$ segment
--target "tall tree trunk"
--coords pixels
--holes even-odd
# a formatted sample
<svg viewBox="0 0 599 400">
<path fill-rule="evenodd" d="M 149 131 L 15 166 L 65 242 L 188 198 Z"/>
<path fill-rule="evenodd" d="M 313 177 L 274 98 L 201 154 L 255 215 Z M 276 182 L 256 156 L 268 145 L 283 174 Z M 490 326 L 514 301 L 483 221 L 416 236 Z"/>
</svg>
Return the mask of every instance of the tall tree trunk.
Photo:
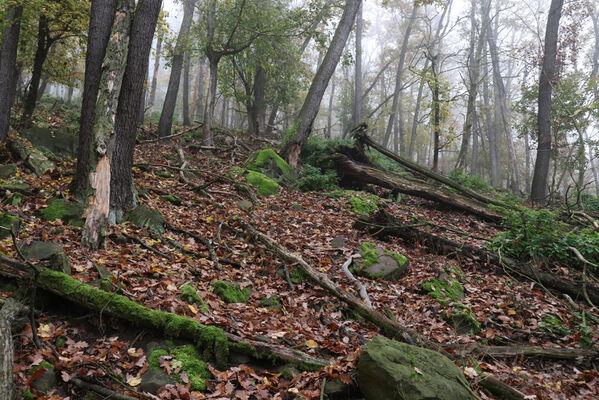
<svg viewBox="0 0 599 400">
<path fill-rule="evenodd" d="M 0 122 L 0 142 L 4 142 L 8 135 L 11 110 L 15 95 L 16 87 L 13 82 L 21 78 L 17 75 L 16 64 L 17 53 L 20 31 L 21 18 L 24 6 L 20 6 L 13 6 L 9 8 L 4 22 L 5 26 L 2 38 L 2 46 L 0 49 L 0 89 Z"/>
<path fill-rule="evenodd" d="M 84 200 L 89 190 L 90 157 L 95 151 L 92 147 L 92 133 L 95 117 L 98 93 L 102 76 L 102 66 L 114 19 L 117 0 L 106 1 L 102 0 L 92 0 L 91 11 L 86 57 L 84 82 L 79 130 L 77 161 L 77 165 L 75 174 L 70 185 L 71 192 L 80 200 Z M 94 166 L 96 159 L 94 154 Z"/>
<path fill-rule="evenodd" d="M 348 37 L 353 25 L 358 9 L 361 6 L 362 0 L 347 0 L 343 13 L 322 64 L 318 69 L 303 104 L 299 115 L 290 134 L 288 139 L 284 141 L 281 153 L 291 167 L 297 171 L 298 167 L 299 155 L 311 132 L 313 123 L 319 109 L 321 100 L 329 81 L 335 70 Z"/>
<path fill-rule="evenodd" d="M 137 121 L 137 125 L 140 126 L 144 124 L 145 114 L 145 110 L 147 94 L 148 83 L 149 75 L 149 60 L 148 62 L 148 66 L 145 73 L 143 88 L 140 101 L 140 105 L 138 113 Z"/>
<path fill-rule="evenodd" d="M 171 72 L 168 86 L 158 126 L 158 133 L 160 137 L 168 136 L 171 132 L 174 111 L 176 104 L 184 58 L 185 50 L 185 43 L 190 30 L 196 0 L 184 0 L 184 13 L 181 25 L 175 47 L 171 65 Z"/>
<path fill-rule="evenodd" d="M 135 115 L 138 110 L 143 88 L 143 73 L 147 70 L 152 41 L 161 7 L 162 0 L 139 0 L 131 30 L 127 60 L 118 105 L 114 128 L 115 144 L 110 173 L 110 213 L 109 218 L 117 221 L 121 219 L 124 212 L 136 204 L 132 170 L 136 131 L 136 124 Z"/>
<path fill-rule="evenodd" d="M 413 113 L 413 117 L 411 131 L 410 142 L 408 152 L 408 157 L 413 160 L 413 157 L 415 146 L 419 116 L 424 87 L 425 79 L 421 77 L 419 84 L 418 92 L 416 100 L 415 108 Z M 429 61 L 427 59 L 424 66 L 425 71 L 428 67 Z"/>
<path fill-rule="evenodd" d="M 552 0 L 549 11 L 546 31 L 543 58 L 543 63 L 540 75 L 539 84 L 538 107 L 538 145 L 533 178 L 531 189 L 531 200 L 536 203 L 545 204 L 547 200 L 546 196 L 547 188 L 547 178 L 551 156 L 551 123 L 550 116 L 552 100 L 552 80 L 554 80 L 557 51 L 558 32 L 561 15 L 563 0 Z"/>
<path fill-rule="evenodd" d="M 253 91 L 253 101 L 255 112 L 255 121 L 253 121 L 255 128 L 255 132 L 259 134 L 265 134 L 265 121 L 266 105 L 265 98 L 266 76 L 266 71 L 261 65 L 257 65 L 255 73 Z"/>
<path fill-rule="evenodd" d="M 332 124 L 333 106 L 335 89 L 335 85 L 334 72 L 333 75 L 331 79 L 331 87 L 329 97 L 328 111 L 327 124 L 327 128 L 325 132 L 325 138 L 327 139 L 331 139 L 331 134 Z"/>
<path fill-rule="evenodd" d="M 204 116 L 203 131 L 204 136 L 203 143 L 206 146 L 213 146 L 214 144 L 212 130 L 214 114 L 216 106 L 217 73 L 218 69 L 218 63 L 220 60 L 220 56 L 209 57 L 209 88 L 205 106 Z"/>
<path fill-rule="evenodd" d="M 440 86 L 437 67 L 438 54 L 431 56 L 431 65 L 433 77 L 432 88 L 433 125 L 433 159 L 432 170 L 437 173 L 438 171 L 440 144 L 440 135 L 441 131 L 440 122 Z"/>
<path fill-rule="evenodd" d="M 520 180 L 520 175 L 518 163 L 516 156 L 511 127 L 511 120 L 508 108 L 505 88 L 502 76 L 500 70 L 498 53 L 496 45 L 496 39 L 491 28 L 491 24 L 488 25 L 488 41 L 490 54 L 493 67 L 493 75 L 495 87 L 499 98 L 499 105 L 501 121 L 506 136 L 511 167 L 511 175 L 512 189 L 516 194 L 521 190 Z"/>
<path fill-rule="evenodd" d="M 47 56 L 52 43 L 49 38 L 49 33 L 48 18 L 44 13 L 39 16 L 36 54 L 35 53 L 31 79 L 27 96 L 25 100 L 23 112 L 20 122 L 21 126 L 26 127 L 31 126 L 33 113 L 35 109 L 39 87 L 43 69 L 43 65 Z"/>
<path fill-rule="evenodd" d="M 363 5 L 360 5 L 357 13 L 355 25 L 355 67 L 354 90 L 354 113 L 353 117 L 355 126 L 359 125 L 362 121 L 362 94 L 363 90 L 362 79 L 362 45 Z"/>
<path fill-rule="evenodd" d="M 390 114 L 385 134 L 383 145 L 386 147 L 388 143 L 397 114 L 399 103 L 399 98 L 402 88 L 402 80 L 403 68 L 407 51 L 409 40 L 418 9 L 417 3 L 414 3 L 411 15 L 403 38 L 402 47 L 400 53 L 396 77 L 391 114 Z"/>
<path fill-rule="evenodd" d="M 191 119 L 203 119 L 203 98 L 204 82 L 203 84 L 204 76 L 204 61 L 201 56 L 198 63 L 197 70 L 194 83 L 193 85 L 194 89 L 193 99 L 191 107 Z"/>
<path fill-rule="evenodd" d="M 189 126 L 191 125 L 189 105 L 189 92 L 190 70 L 190 57 L 188 53 L 186 53 L 183 74 L 183 126 Z"/>
<path fill-rule="evenodd" d="M 87 207 L 83 215 L 86 219 L 81 241 L 82 245 L 94 250 L 103 246 L 109 210 L 111 166 L 111 159 L 114 146 L 114 123 L 117 112 L 120 91 L 125 70 L 125 66 L 123 62 L 127 57 L 128 52 L 129 32 L 131 24 L 131 11 L 135 5 L 134 0 L 117 0 L 111 31 L 103 59 L 101 76 L 90 75 L 89 79 L 98 79 L 95 109 L 93 123 L 90 134 L 91 138 L 90 142 L 91 148 L 88 164 L 89 178 L 89 190 L 83 193 L 87 198 Z M 107 13 L 111 10 L 103 8 L 102 1 L 98 1 L 94 3 L 97 19 L 103 18 L 106 22 L 111 16 Z M 98 43 L 94 44 L 94 55 L 99 56 L 102 44 L 100 37 Z M 94 26 L 99 27 L 100 21 L 90 21 L 90 27 Z M 95 66 L 96 60 L 89 59 L 89 64 Z M 137 112 L 131 116 L 134 122 L 137 118 Z M 89 87 L 87 74 L 85 85 Z M 90 35 L 90 41 L 95 39 Z"/>
<path fill-rule="evenodd" d="M 147 117 L 151 117 L 156 95 L 157 85 L 157 78 L 160 65 L 160 57 L 162 42 L 162 34 L 158 32 L 155 52 L 155 56 L 152 77 L 151 86 L 148 103 L 147 110 Z"/>
</svg>

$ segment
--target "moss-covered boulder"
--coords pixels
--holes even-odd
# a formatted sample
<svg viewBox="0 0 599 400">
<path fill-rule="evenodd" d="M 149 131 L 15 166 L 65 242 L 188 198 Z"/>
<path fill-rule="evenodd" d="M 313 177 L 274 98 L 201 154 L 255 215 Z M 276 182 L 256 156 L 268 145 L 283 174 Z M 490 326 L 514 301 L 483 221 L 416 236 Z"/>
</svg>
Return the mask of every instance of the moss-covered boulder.
<svg viewBox="0 0 599 400">
<path fill-rule="evenodd" d="M 158 210 L 152 210 L 142 204 L 136 207 L 132 210 L 127 213 L 124 220 L 131 222 L 135 225 L 142 227 L 146 227 L 156 232 L 161 233 L 165 233 L 165 219 Z"/>
<path fill-rule="evenodd" d="M 214 293 L 218 295 L 225 303 L 244 303 L 248 301 L 251 295 L 251 288 L 247 287 L 242 289 L 237 285 L 220 280 L 218 280 L 212 285 Z"/>
<path fill-rule="evenodd" d="M 28 374 L 32 380 L 31 386 L 39 392 L 42 393 L 46 393 L 57 385 L 57 380 L 55 372 L 55 366 L 46 361 L 42 361 L 39 365 L 34 366 L 28 370 Z"/>
<path fill-rule="evenodd" d="M 30 185 L 26 183 L 22 182 L 13 182 L 11 183 L 6 183 L 2 184 L 2 189 L 8 190 L 12 192 L 16 192 L 28 195 L 32 194 L 32 190 Z"/>
<path fill-rule="evenodd" d="M 352 211 L 358 214 L 364 214 L 368 215 L 379 209 L 379 207 L 385 202 L 376 195 L 369 195 L 364 197 L 360 196 L 356 196 L 349 199 L 348 202 L 352 209 Z"/>
<path fill-rule="evenodd" d="M 181 292 L 179 296 L 182 300 L 190 304 L 198 304 L 200 311 L 205 312 L 209 311 L 207 306 L 193 285 L 189 284 L 185 284 L 180 288 Z"/>
<path fill-rule="evenodd" d="M 447 313 L 444 318 L 454 329 L 458 334 L 473 335 L 478 335 L 481 331 L 481 325 L 479 321 L 477 321 L 472 312 L 468 307 L 463 307 L 463 309 L 452 310 Z"/>
<path fill-rule="evenodd" d="M 148 361 L 148 372 L 152 370 L 157 371 L 162 371 L 161 363 L 165 361 L 169 362 L 171 368 L 174 372 L 169 377 L 176 382 L 183 384 L 182 374 L 186 373 L 191 391 L 206 391 L 206 379 L 213 378 L 206 364 L 202 359 L 200 354 L 192 344 L 182 346 L 169 346 L 168 350 L 158 348 L 151 351 Z M 155 390 L 162 386 L 168 384 L 169 380 L 161 374 L 155 373 L 147 377 L 148 386 Z M 144 380 L 142 375 L 142 381 Z"/>
<path fill-rule="evenodd" d="M 182 202 L 180 198 L 174 195 L 170 194 L 162 196 L 163 199 L 169 202 L 174 205 L 180 205 Z"/>
<path fill-rule="evenodd" d="M 355 266 L 353 269 L 356 274 L 365 276 L 371 279 L 381 279 L 390 281 L 400 279 L 407 271 L 409 263 L 408 258 L 401 254 L 380 248 L 376 244 L 369 242 L 364 242 L 360 247 L 360 257 L 354 260 Z"/>
<path fill-rule="evenodd" d="M 460 369 L 450 360 L 438 352 L 390 340 L 379 336 L 374 338 L 364 346 L 358 364 L 358 383 L 361 391 L 367 400 L 428 400 L 432 399 L 441 400 L 472 400 L 476 399 Z"/>
<path fill-rule="evenodd" d="M 460 300 L 464 297 L 464 288 L 456 279 L 448 276 L 443 275 L 435 279 L 425 282 L 422 286 L 423 291 L 427 293 L 430 296 L 434 298 L 441 304 L 447 305 L 452 302 L 456 302 Z"/>
<path fill-rule="evenodd" d="M 17 171 L 17 165 L 13 163 L 12 164 L 8 164 L 0 166 L 0 179 L 6 179 L 11 177 L 15 175 Z"/>
<path fill-rule="evenodd" d="M 40 214 L 42 218 L 48 221 L 54 221 L 59 219 L 64 223 L 70 225 L 82 227 L 83 225 L 83 221 L 81 217 L 84 211 L 84 208 L 82 204 L 64 199 L 60 199 L 56 198 L 49 201 L 47 207 L 41 210 Z"/>
<path fill-rule="evenodd" d="M 19 247 L 23 255 L 28 259 L 35 259 L 44 261 L 48 261 L 49 267 L 54 270 L 69 274 L 71 273 L 71 263 L 69 257 L 64 252 L 63 248 L 59 245 L 55 243 L 39 241 L 33 241 L 29 243 L 22 243 Z"/>
<path fill-rule="evenodd" d="M 254 186 L 258 188 L 258 193 L 263 196 L 267 196 L 274 195 L 278 194 L 279 190 L 279 184 L 275 181 L 271 179 L 267 176 L 259 172 L 253 171 L 249 171 L 246 177 L 247 182 Z"/>
<path fill-rule="evenodd" d="M 285 186 L 290 186 L 294 184 L 297 177 L 295 171 L 272 149 L 264 149 L 251 154 L 246 161 L 246 168 L 250 171 L 258 172 L 265 175 L 271 179 Z"/>
<path fill-rule="evenodd" d="M 11 236 L 11 230 L 17 232 L 19 228 L 21 220 L 17 217 L 9 214 L 0 214 L 0 240 L 5 238 Z"/>
<path fill-rule="evenodd" d="M 20 160 L 39 177 L 43 176 L 45 172 L 53 171 L 55 167 L 55 164 L 45 156 L 43 152 L 38 149 L 27 140 L 19 136 L 11 135 L 7 143 L 9 149 L 14 156 Z"/>
<path fill-rule="evenodd" d="M 47 128 L 37 127 L 33 127 L 20 132 L 21 136 L 29 140 L 34 146 L 43 151 L 52 155 L 73 158 L 77 155 L 78 137 L 67 129 L 63 128 L 56 130 L 52 130 Z"/>
</svg>

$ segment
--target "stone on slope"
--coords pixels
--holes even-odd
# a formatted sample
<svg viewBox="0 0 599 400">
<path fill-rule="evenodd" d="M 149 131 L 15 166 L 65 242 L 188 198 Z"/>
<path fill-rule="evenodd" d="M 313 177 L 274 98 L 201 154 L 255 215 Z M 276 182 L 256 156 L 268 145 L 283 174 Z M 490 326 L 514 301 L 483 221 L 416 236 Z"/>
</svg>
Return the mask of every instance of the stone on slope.
<svg viewBox="0 0 599 400">
<path fill-rule="evenodd" d="M 71 262 L 61 246 L 55 243 L 39 241 L 33 241 L 29 243 L 24 243 L 20 245 L 20 249 L 26 259 L 49 260 L 50 268 L 70 275 L 71 272 Z"/>
<path fill-rule="evenodd" d="M 401 254 L 383 249 L 373 243 L 365 242 L 360 246 L 360 258 L 354 260 L 356 267 L 354 271 L 359 275 L 365 276 L 371 279 L 375 279 L 379 278 L 390 281 L 400 279 L 407 271 L 409 259 Z"/>
</svg>

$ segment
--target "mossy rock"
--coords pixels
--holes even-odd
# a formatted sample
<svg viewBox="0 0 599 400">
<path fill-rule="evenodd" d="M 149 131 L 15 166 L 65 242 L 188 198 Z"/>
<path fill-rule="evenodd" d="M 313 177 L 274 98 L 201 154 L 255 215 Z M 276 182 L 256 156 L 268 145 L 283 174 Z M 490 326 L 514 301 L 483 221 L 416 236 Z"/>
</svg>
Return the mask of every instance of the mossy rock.
<svg viewBox="0 0 599 400">
<path fill-rule="evenodd" d="M 146 227 L 156 232 L 161 233 L 165 233 L 165 225 L 166 223 L 164 218 L 158 210 L 152 210 L 142 204 L 136 207 L 130 211 L 126 214 L 125 220 L 130 222 L 137 226 L 142 227 Z"/>
<path fill-rule="evenodd" d="M 402 254 L 383 249 L 379 247 L 375 244 L 370 242 L 364 242 L 360 247 L 360 257 L 354 261 L 356 266 L 353 270 L 359 275 L 365 276 L 371 279 L 381 279 L 390 281 L 399 279 L 406 274 L 410 260 Z"/>
<path fill-rule="evenodd" d="M 251 295 L 251 288 L 247 287 L 243 288 L 243 289 L 238 286 L 221 280 L 217 280 L 212 286 L 213 286 L 214 293 L 218 295 L 225 303 L 246 303 L 249 299 Z"/>
<path fill-rule="evenodd" d="M 139 390 L 150 393 L 157 394 L 158 390 L 163 387 L 167 385 L 173 385 L 176 383 L 174 379 L 164 371 L 161 369 L 149 368 L 141 377 L 141 382 L 139 386 Z"/>
<path fill-rule="evenodd" d="M 53 171 L 56 165 L 46 157 L 41 151 L 36 148 L 26 139 L 16 136 L 9 137 L 8 143 L 8 147 L 13 155 L 18 159 L 23 161 L 25 165 L 35 173 L 38 177 L 42 177 L 46 172 Z"/>
<path fill-rule="evenodd" d="M 358 383 L 361 391 L 367 400 L 428 400 L 432 399 L 443 400 L 472 400 L 476 399 L 460 369 L 453 362 L 443 355 L 434 351 L 394 341 L 379 336 L 374 338 L 364 346 L 358 362 Z"/>
<path fill-rule="evenodd" d="M 190 304 L 199 303 L 199 310 L 203 312 L 207 312 L 209 311 L 207 306 L 201 297 L 197 292 L 195 288 L 190 284 L 186 284 L 181 287 L 181 293 L 179 296 L 182 300 Z"/>
<path fill-rule="evenodd" d="M 180 205 L 182 202 L 182 200 L 178 197 L 174 195 L 168 194 L 170 195 L 166 195 L 162 196 L 163 199 L 169 202 L 174 205 Z"/>
<path fill-rule="evenodd" d="M 458 334 L 476 335 L 481 332 L 481 324 L 475 318 L 471 311 L 468 309 L 465 311 L 457 311 L 453 310 L 448 313 L 444 318 L 454 329 Z"/>
<path fill-rule="evenodd" d="M 254 186 L 258 188 L 258 193 L 263 196 L 277 195 L 279 192 L 279 184 L 265 175 L 259 172 L 253 171 L 249 171 L 246 177 L 247 182 Z"/>
<path fill-rule="evenodd" d="M 84 211 L 84 206 L 77 202 L 57 198 L 49 200 L 47 207 L 41 210 L 40 214 L 42 218 L 48 221 L 54 221 L 59 219 L 64 223 L 70 225 L 82 227 L 84 223 L 81 217 Z"/>
<path fill-rule="evenodd" d="M 426 282 L 422 285 L 422 289 L 430 296 L 436 299 L 441 304 L 447 305 L 452 301 L 456 302 L 460 300 L 464 297 L 464 287 L 454 278 L 446 277 L 441 277 Z"/>
<path fill-rule="evenodd" d="M 44 369 L 44 371 L 40 376 L 35 379 L 31 385 L 36 390 L 41 393 L 45 393 L 49 391 L 57 385 L 57 380 L 55 372 L 55 366 L 46 361 L 42 361 L 39 365 L 33 367 L 28 371 L 28 375 L 30 376 L 41 369 Z"/>
<path fill-rule="evenodd" d="M 11 236 L 11 230 L 16 233 L 19 229 L 21 221 L 18 217 L 12 215 L 6 214 L 0 214 L 0 240 Z"/>
<path fill-rule="evenodd" d="M 21 136 L 29 140 L 32 144 L 40 149 L 50 153 L 51 155 L 72 158 L 77 157 L 78 137 L 67 129 L 59 129 L 54 131 L 47 128 L 33 127 L 20 132 Z"/>
<path fill-rule="evenodd" d="M 6 179 L 11 177 L 15 175 L 17 171 L 17 165 L 13 163 L 12 164 L 8 164 L 0 166 L 0 179 Z"/>
<path fill-rule="evenodd" d="M 244 211 L 249 212 L 253 209 L 253 204 L 251 201 L 243 199 L 244 200 L 239 200 L 236 204 L 238 208 Z"/>
<path fill-rule="evenodd" d="M 294 184 L 297 177 L 295 171 L 272 149 L 264 149 L 251 154 L 246 161 L 246 168 L 250 171 L 258 172 L 265 175 L 271 179 L 285 186 L 290 186 Z"/>
<path fill-rule="evenodd" d="M 282 308 L 282 305 L 280 301 L 276 295 L 269 295 L 265 297 L 260 301 L 261 305 L 269 310 L 280 309 Z"/>
<path fill-rule="evenodd" d="M 307 276 L 306 274 L 301 268 L 295 267 L 291 270 L 290 275 L 290 279 L 294 284 L 298 284 L 302 283 L 307 280 Z"/>
<path fill-rule="evenodd" d="M 31 186 L 29 184 L 20 182 L 14 182 L 12 183 L 6 183 L 2 185 L 2 189 L 8 190 L 12 192 L 18 192 L 23 194 L 28 195 L 32 194 Z"/>
<path fill-rule="evenodd" d="M 370 215 L 375 211 L 379 209 L 380 205 L 384 204 L 384 201 L 375 195 L 370 195 L 365 197 L 357 196 L 350 198 L 348 202 L 352 208 L 352 212 L 353 211 L 358 214 L 363 214 Z"/>
<path fill-rule="evenodd" d="M 160 366 L 160 357 L 171 356 L 170 365 L 173 370 L 177 370 L 180 372 L 171 374 L 171 379 L 178 383 L 183 383 L 180 373 L 185 372 L 188 376 L 191 390 L 202 391 L 206 391 L 206 379 L 213 378 L 211 374 L 200 354 L 193 345 L 189 344 L 183 346 L 173 347 L 168 350 L 160 349 L 156 349 L 152 350 L 148 359 L 148 371 L 156 371 L 146 378 L 147 384 L 151 388 L 156 390 L 160 387 L 169 384 L 168 379 L 155 372 L 163 370 Z"/>
<path fill-rule="evenodd" d="M 64 252 L 63 248 L 58 244 L 49 242 L 37 241 L 33 241 L 29 243 L 22 243 L 18 246 L 26 259 L 47 260 L 51 269 L 62 272 L 66 274 L 71 274 L 71 263 L 69 257 Z"/>
</svg>

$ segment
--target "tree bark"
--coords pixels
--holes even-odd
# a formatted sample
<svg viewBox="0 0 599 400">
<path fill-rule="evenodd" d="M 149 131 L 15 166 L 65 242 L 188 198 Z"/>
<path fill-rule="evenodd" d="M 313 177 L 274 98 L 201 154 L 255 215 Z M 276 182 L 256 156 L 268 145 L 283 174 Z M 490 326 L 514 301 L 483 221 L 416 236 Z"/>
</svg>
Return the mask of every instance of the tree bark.
<svg viewBox="0 0 599 400">
<path fill-rule="evenodd" d="M 327 127 L 325 133 L 325 138 L 327 139 L 331 139 L 332 135 L 332 125 L 333 107 L 335 88 L 335 79 L 334 72 L 330 82 L 331 86 L 331 87 L 329 95 L 328 112 L 327 121 Z"/>
<path fill-rule="evenodd" d="M 171 72 L 168 86 L 158 126 L 158 135 L 162 137 L 170 135 L 173 121 L 173 116 L 177 98 L 182 71 L 186 46 L 185 43 L 188 37 L 193 17 L 196 0 L 184 0 L 184 13 L 180 29 L 178 34 L 171 65 Z"/>
<path fill-rule="evenodd" d="M 138 4 L 131 29 L 128 54 L 118 105 L 114 128 L 115 134 L 115 146 L 111 164 L 110 183 L 110 220 L 119 221 L 126 210 L 135 206 L 136 202 L 132 172 L 133 156 L 137 126 L 135 117 L 138 110 L 143 88 L 143 72 L 147 69 L 149 61 L 149 54 L 158 17 L 161 8 L 162 0 L 141 0 Z"/>
<path fill-rule="evenodd" d="M 20 306 L 13 298 L 4 299 L 0 312 L 0 400 L 13 400 L 14 390 L 14 350 L 12 336 L 12 324 L 19 310 Z"/>
<path fill-rule="evenodd" d="M 335 70 L 348 37 L 354 23 L 355 17 L 363 0 L 347 0 L 342 16 L 337 27 L 333 38 L 324 58 L 323 62 L 317 71 L 303 104 L 299 115 L 288 137 L 282 145 L 281 155 L 288 162 L 290 166 L 296 170 L 298 169 L 299 155 L 311 132 L 313 123 L 318 113 L 323 95 Z"/>
<path fill-rule="evenodd" d="M 354 89 L 354 112 L 353 116 L 354 122 L 354 126 L 356 126 L 362 122 L 362 94 L 363 90 L 362 79 L 362 51 L 363 11 L 363 7 L 362 3 L 359 7 L 356 17 L 355 28 L 355 66 Z"/>
<path fill-rule="evenodd" d="M 84 200 L 89 190 L 90 156 L 95 150 L 91 148 L 92 142 L 92 133 L 95 117 L 98 94 L 102 75 L 102 66 L 114 19 L 117 0 L 106 1 L 98 0 L 93 0 L 91 6 L 91 13 L 87 47 L 83 93 L 79 129 L 78 147 L 76 171 L 69 188 L 79 200 Z"/>
<path fill-rule="evenodd" d="M 162 42 L 162 35 L 159 31 L 157 38 L 155 52 L 155 56 L 152 76 L 151 87 L 150 91 L 148 104 L 147 109 L 147 117 L 151 117 L 156 95 L 157 85 L 157 81 L 158 73 L 160 65 L 160 57 Z"/>
<path fill-rule="evenodd" d="M 90 76 L 90 79 L 97 79 L 99 94 L 96 101 L 93 124 L 90 134 L 90 154 L 88 164 L 89 178 L 88 176 L 89 187 L 82 193 L 87 196 L 86 203 L 87 207 L 83 215 L 85 222 L 81 242 L 84 247 L 95 250 L 103 246 L 110 205 L 111 160 L 114 147 L 114 123 L 118 108 L 119 94 L 121 89 L 125 67 L 123 60 L 127 59 L 129 38 L 129 31 L 131 24 L 131 12 L 135 4 L 133 0 L 117 0 L 112 27 L 103 59 L 101 76 Z M 96 10 L 99 16 L 106 10 L 100 10 Z M 136 121 L 137 113 L 130 116 Z M 111 16 L 107 13 L 103 16 L 107 19 Z"/>
<path fill-rule="evenodd" d="M 202 57 L 200 57 L 198 69 L 198 73 L 195 88 L 195 99 L 194 116 L 199 120 L 204 120 L 204 108 L 203 104 L 204 98 L 204 79 L 205 63 Z"/>
<path fill-rule="evenodd" d="M 191 126 L 189 96 L 190 83 L 190 54 L 186 53 L 183 72 L 183 126 Z"/>
<path fill-rule="evenodd" d="M 20 32 L 20 27 L 23 10 L 23 6 L 11 6 L 7 12 L 5 22 L 5 28 L 2 37 L 2 46 L 0 49 L 0 89 L 0 122 L 0 143 L 4 142 L 8 136 L 11 110 L 15 95 L 16 89 L 14 82 L 18 79 L 16 67 L 17 52 Z"/>
<path fill-rule="evenodd" d="M 563 0 L 552 0 L 548 15 L 543 57 L 543 63 L 539 80 L 538 111 L 538 145 L 533 178 L 531 188 L 531 200 L 536 203 L 545 204 L 547 201 L 547 179 L 551 155 L 551 124 L 552 82 L 555 75 L 557 51 L 558 32 L 562 9 L 563 4 Z"/>
</svg>

